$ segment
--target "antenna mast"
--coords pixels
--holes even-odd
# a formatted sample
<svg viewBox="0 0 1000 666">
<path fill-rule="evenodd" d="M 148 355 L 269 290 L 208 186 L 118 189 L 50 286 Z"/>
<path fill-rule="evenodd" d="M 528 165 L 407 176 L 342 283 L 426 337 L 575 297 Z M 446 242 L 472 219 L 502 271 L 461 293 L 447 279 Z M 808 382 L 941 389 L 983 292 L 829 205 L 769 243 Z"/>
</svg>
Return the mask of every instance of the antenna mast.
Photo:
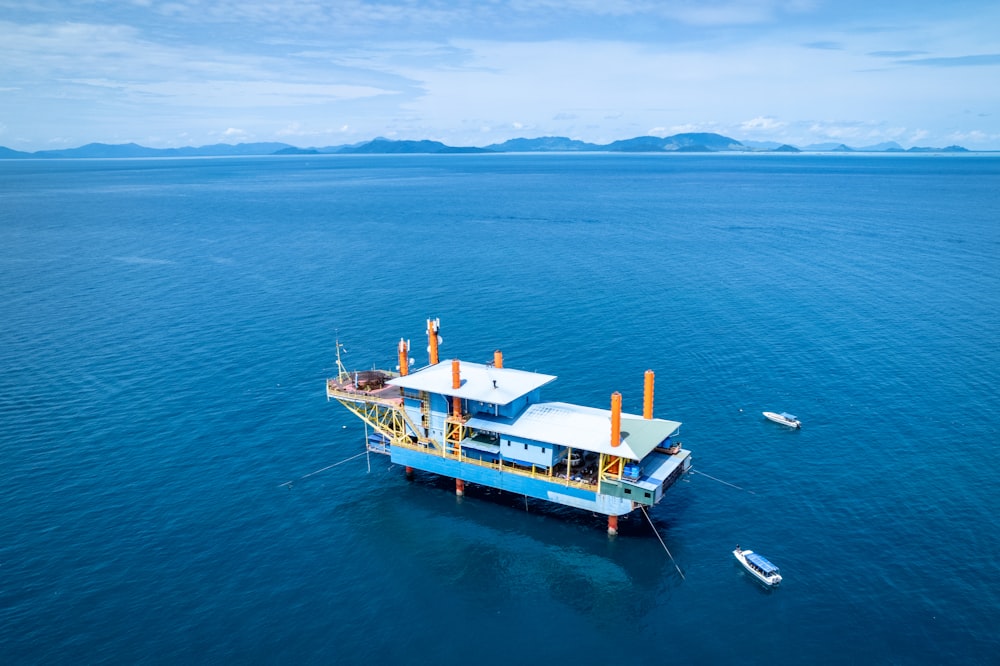
<svg viewBox="0 0 1000 666">
<path fill-rule="evenodd" d="M 348 375 L 348 373 L 342 362 L 341 357 L 342 344 L 339 341 L 339 337 L 338 337 L 335 344 L 336 348 L 336 360 L 338 371 L 338 382 L 343 381 L 343 378 Z"/>
</svg>

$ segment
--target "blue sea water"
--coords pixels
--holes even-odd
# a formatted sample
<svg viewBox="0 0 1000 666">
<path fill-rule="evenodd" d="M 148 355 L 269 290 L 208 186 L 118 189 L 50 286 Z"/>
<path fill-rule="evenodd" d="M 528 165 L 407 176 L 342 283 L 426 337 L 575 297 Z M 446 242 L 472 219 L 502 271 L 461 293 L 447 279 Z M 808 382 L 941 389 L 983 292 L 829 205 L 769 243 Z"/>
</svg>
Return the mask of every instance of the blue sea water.
<svg viewBox="0 0 1000 666">
<path fill-rule="evenodd" d="M 7 664 L 118 663 L 615 663 L 639 659 L 653 663 L 998 663 L 1000 614 L 1000 498 L 995 477 L 1000 466 L 1000 155 L 802 155 L 517 155 L 329 156 L 186 160 L 0 161 L 0 662 Z M 442 318 L 443 356 L 487 363 L 502 348 L 507 366 L 559 375 L 543 397 L 605 408 L 618 390 L 628 411 L 641 412 L 643 371 L 656 371 L 656 416 L 683 421 L 682 440 L 694 453 L 694 468 L 649 515 L 684 575 L 682 579 L 641 513 L 622 521 L 620 537 L 608 538 L 603 517 L 471 487 L 460 500 L 448 480 L 420 474 L 411 482 L 383 456 L 349 458 L 363 451 L 363 426 L 322 391 L 340 338 L 348 367 L 392 366 L 398 338 L 411 338 L 418 362 L 425 362 L 424 321 Z M 736 543 L 762 552 L 783 569 L 784 584 L 768 592 L 743 573 L 730 554 Z M 796 432 L 763 420 L 762 410 L 793 411 L 805 424 Z"/>
</svg>

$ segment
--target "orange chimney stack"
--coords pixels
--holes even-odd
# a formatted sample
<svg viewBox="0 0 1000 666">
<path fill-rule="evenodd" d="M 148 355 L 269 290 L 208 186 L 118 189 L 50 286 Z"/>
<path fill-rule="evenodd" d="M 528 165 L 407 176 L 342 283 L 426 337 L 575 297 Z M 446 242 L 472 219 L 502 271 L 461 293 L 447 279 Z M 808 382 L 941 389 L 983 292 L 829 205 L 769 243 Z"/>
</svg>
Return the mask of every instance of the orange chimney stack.
<svg viewBox="0 0 1000 666">
<path fill-rule="evenodd" d="M 620 392 L 615 391 L 611 397 L 611 446 L 616 447 L 620 446 L 621 420 L 621 405 L 622 397 Z"/>
<path fill-rule="evenodd" d="M 398 344 L 398 351 L 400 374 L 402 376 L 406 376 L 408 372 L 409 359 L 408 361 L 409 342 L 401 338 Z"/>
<path fill-rule="evenodd" d="M 494 355 L 494 368 L 503 368 L 503 356 L 501 350 L 495 350 Z"/>
<path fill-rule="evenodd" d="M 430 365 L 435 365 L 439 362 L 438 355 L 438 334 L 441 320 L 437 319 L 432 320 L 428 318 L 427 323 L 429 361 Z"/>
<path fill-rule="evenodd" d="M 452 359 L 452 388 L 457 389 L 461 388 L 460 361 L 457 359 Z M 456 395 L 452 397 L 452 414 L 457 417 L 461 415 L 461 398 Z"/>
<path fill-rule="evenodd" d="M 653 418 L 654 377 L 654 372 L 650 370 L 645 371 L 644 394 L 644 409 L 643 413 L 644 419 L 649 420 Z"/>
</svg>

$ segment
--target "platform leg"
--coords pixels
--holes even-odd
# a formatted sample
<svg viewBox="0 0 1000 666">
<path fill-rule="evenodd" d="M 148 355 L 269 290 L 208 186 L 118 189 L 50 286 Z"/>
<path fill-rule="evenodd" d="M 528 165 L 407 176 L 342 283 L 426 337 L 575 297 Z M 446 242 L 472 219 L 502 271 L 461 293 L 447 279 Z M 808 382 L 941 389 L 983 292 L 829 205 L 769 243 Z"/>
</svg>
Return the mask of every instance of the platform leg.
<svg viewBox="0 0 1000 666">
<path fill-rule="evenodd" d="M 607 531 L 609 536 L 616 536 L 618 533 L 618 516 L 612 515 L 608 515 L 608 526 Z"/>
<path fill-rule="evenodd" d="M 409 466 L 405 466 L 405 474 L 407 478 L 411 478 L 413 475 L 413 468 Z"/>
<path fill-rule="evenodd" d="M 464 496 L 464 481 L 460 479 L 456 479 L 456 495 L 462 497 L 460 496 Z"/>
</svg>

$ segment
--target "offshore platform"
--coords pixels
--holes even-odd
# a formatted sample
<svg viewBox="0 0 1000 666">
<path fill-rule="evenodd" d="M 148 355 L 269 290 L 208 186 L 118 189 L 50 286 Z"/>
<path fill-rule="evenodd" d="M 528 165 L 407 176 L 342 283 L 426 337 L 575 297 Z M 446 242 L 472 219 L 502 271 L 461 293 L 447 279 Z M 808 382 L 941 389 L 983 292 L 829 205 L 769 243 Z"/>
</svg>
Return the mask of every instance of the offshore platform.
<svg viewBox="0 0 1000 666">
<path fill-rule="evenodd" d="M 401 339 L 398 344 L 398 372 L 387 370 L 347 371 L 341 362 L 339 340 L 337 344 L 337 377 L 326 380 L 327 398 L 339 401 L 372 428 L 365 443 L 370 452 L 386 454 L 412 476 L 414 468 L 455 479 L 457 495 L 463 495 L 466 482 L 486 486 L 608 516 L 608 534 L 618 534 L 618 517 L 659 502 L 665 493 L 691 466 L 691 453 L 674 440 L 682 423 L 653 418 L 654 373 L 645 371 L 643 416 L 622 413 L 620 392 L 612 392 L 610 410 L 540 400 L 541 388 L 555 380 L 555 376 L 504 367 L 502 352 L 495 350 L 492 362 L 483 364 L 450 359 L 439 362 L 440 319 L 427 320 L 429 366 L 410 371 L 409 341 Z"/>
</svg>

